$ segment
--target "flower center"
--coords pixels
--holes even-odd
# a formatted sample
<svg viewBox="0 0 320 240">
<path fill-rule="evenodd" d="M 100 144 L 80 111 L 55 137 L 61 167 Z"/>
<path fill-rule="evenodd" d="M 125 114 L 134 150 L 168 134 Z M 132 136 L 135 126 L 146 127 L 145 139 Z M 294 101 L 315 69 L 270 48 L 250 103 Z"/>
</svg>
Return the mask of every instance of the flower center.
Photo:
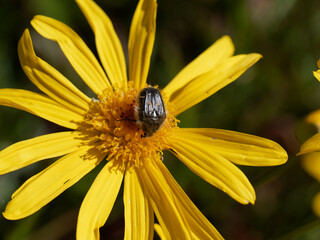
<svg viewBox="0 0 320 240">
<path fill-rule="evenodd" d="M 99 151 L 107 153 L 107 160 L 112 161 L 121 168 L 136 167 L 143 165 L 144 161 L 148 161 L 158 156 L 161 157 L 163 149 L 169 148 L 169 137 L 177 127 L 178 120 L 173 116 L 169 102 L 164 97 L 164 101 L 166 112 L 166 118 L 158 130 L 150 136 L 146 137 L 143 131 L 138 123 L 136 118 L 137 114 L 134 112 L 138 110 L 138 98 L 139 92 L 133 88 L 133 84 L 129 82 L 128 89 L 124 90 L 119 88 L 112 88 L 106 89 L 99 99 L 92 102 L 92 106 L 86 117 L 86 123 L 89 124 L 88 131 L 91 140 Z"/>
</svg>

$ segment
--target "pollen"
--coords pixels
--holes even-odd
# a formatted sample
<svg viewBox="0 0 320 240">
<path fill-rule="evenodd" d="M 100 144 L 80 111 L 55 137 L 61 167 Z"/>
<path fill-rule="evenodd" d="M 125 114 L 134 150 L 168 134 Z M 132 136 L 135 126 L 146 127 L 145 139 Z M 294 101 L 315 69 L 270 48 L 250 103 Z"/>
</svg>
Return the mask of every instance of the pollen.
<svg viewBox="0 0 320 240">
<path fill-rule="evenodd" d="M 166 109 L 166 118 L 160 127 L 152 136 L 144 137 L 144 133 L 137 122 L 135 117 L 138 106 L 138 100 L 139 92 L 133 88 L 133 85 L 130 81 L 127 89 L 111 87 L 107 89 L 99 96 L 99 100 L 92 100 L 90 111 L 87 114 L 85 120 L 87 126 L 86 132 L 91 142 L 95 145 L 98 150 L 107 154 L 106 160 L 114 162 L 114 165 L 121 169 L 143 166 L 144 162 L 149 161 L 157 157 L 161 158 L 163 153 L 162 150 L 170 147 L 170 137 L 178 127 L 178 121 L 173 114 L 172 108 L 164 96 L 164 102 Z"/>
</svg>

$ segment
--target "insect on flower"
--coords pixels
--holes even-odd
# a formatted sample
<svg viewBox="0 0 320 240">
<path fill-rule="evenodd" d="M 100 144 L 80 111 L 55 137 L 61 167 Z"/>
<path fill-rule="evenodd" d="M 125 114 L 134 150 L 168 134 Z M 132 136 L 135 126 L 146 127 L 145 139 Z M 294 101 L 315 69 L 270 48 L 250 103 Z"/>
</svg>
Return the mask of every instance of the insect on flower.
<svg viewBox="0 0 320 240">
<path fill-rule="evenodd" d="M 135 112 L 135 117 L 139 126 L 140 126 L 144 133 L 143 137 L 147 137 L 151 136 L 159 129 L 161 125 L 164 121 L 166 117 L 166 113 L 163 100 L 161 94 L 159 90 L 153 87 L 149 87 L 142 89 L 139 95 L 138 104 L 137 108 Z"/>
<path fill-rule="evenodd" d="M 164 103 L 161 94 L 159 90 L 153 87 L 146 87 L 140 91 L 137 101 L 137 104 L 133 107 L 132 111 L 128 111 L 135 113 L 129 118 L 124 112 L 120 115 L 121 119 L 117 119 L 117 121 L 125 121 L 134 122 L 139 126 L 137 127 L 143 131 L 142 137 L 149 137 L 153 135 L 160 127 L 166 118 L 166 113 Z"/>
</svg>

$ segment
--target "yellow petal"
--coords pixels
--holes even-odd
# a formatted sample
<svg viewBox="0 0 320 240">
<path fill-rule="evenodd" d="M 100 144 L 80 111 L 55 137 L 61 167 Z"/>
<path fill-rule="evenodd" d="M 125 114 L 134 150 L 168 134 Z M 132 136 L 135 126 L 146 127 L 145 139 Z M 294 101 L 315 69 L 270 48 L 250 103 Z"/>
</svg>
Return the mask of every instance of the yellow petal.
<svg viewBox="0 0 320 240">
<path fill-rule="evenodd" d="M 94 152 L 88 147 L 82 147 L 82 148 L 63 157 L 38 174 L 32 177 L 28 180 L 12 195 L 12 199 L 8 204 L 3 214 L 5 218 L 13 220 L 26 217 L 37 211 L 74 184 L 95 167 L 104 157 L 101 153 L 96 151 Z"/>
<path fill-rule="evenodd" d="M 79 114 L 67 109 L 55 101 L 50 99 L 43 95 L 28 91 L 24 90 L 16 89 L 0 89 L 0 105 L 12 107 L 26 111 L 40 117 L 67 128 L 74 129 L 78 128 L 78 123 L 83 122 L 83 116 Z"/>
<path fill-rule="evenodd" d="M 145 190 L 150 198 L 150 201 L 160 223 L 165 239 L 199 239 L 203 240 L 210 239 L 222 239 L 221 235 L 218 232 L 201 213 L 183 191 L 160 160 L 154 160 L 149 164 L 145 164 L 145 169 L 139 169 L 139 177 L 144 184 L 143 186 Z"/>
<path fill-rule="evenodd" d="M 151 56 L 153 48 L 155 36 L 156 22 L 155 24 L 157 5 L 156 0 L 140 0 L 137 7 L 133 17 L 130 30 L 128 46 L 129 60 L 129 80 L 134 81 L 134 86 L 137 90 L 143 88 L 146 82 L 147 77 L 149 69 Z"/>
<path fill-rule="evenodd" d="M 317 193 L 313 199 L 312 202 L 312 208 L 315 214 L 319 217 L 320 217 L 320 193 Z"/>
<path fill-rule="evenodd" d="M 320 70 L 316 70 L 318 71 L 314 71 L 313 74 L 320 82 Z"/>
<path fill-rule="evenodd" d="M 124 195 L 125 217 L 125 234 L 124 239 L 127 240 L 153 239 L 154 230 L 153 228 L 154 224 L 154 220 L 153 211 L 149 202 L 147 198 L 142 190 L 141 185 L 136 173 L 133 169 L 132 171 L 126 171 L 124 183 Z"/>
<path fill-rule="evenodd" d="M 201 75 L 208 72 L 216 67 L 220 64 L 225 61 L 230 57 L 231 57 L 234 52 L 234 46 L 229 36 L 224 36 L 218 40 L 211 46 L 183 69 L 176 76 L 163 90 L 165 94 L 169 99 L 178 90 L 182 88 L 190 82 Z"/>
<path fill-rule="evenodd" d="M 84 114 L 89 108 L 89 104 L 91 100 L 78 89 L 60 73 L 51 66 L 36 56 L 33 47 L 30 35 L 27 28 L 19 42 L 18 47 L 18 52 L 21 65 L 24 71 L 29 78 L 39 89 L 52 98 L 67 108 L 80 114 Z"/>
<path fill-rule="evenodd" d="M 201 145 L 207 149 L 207 151 L 212 151 L 222 156 L 235 164 L 253 166 L 271 166 L 283 164 L 287 161 L 288 157 L 286 151 L 277 143 L 265 138 L 237 132 L 227 130 L 199 128 L 182 128 L 177 131 L 176 138 L 189 139 L 198 145 Z"/>
<path fill-rule="evenodd" d="M 234 56 L 225 61 L 218 66 L 214 69 L 208 72 L 201 75 L 182 88 L 180 89 L 172 96 L 170 101 L 175 108 L 176 115 L 184 111 L 205 99 L 221 89 L 238 78 L 242 74 L 251 66 L 259 60 L 262 56 L 259 54 L 252 53 L 247 55 L 240 55 Z"/>
<path fill-rule="evenodd" d="M 96 45 L 99 56 L 102 63 L 112 85 L 126 88 L 127 82 L 126 64 L 124 55 L 122 47 L 120 42 L 114 29 L 111 21 L 101 8 L 92 0 L 76 0 L 79 6 L 86 17 L 90 25 L 94 32 L 96 41 Z"/>
<path fill-rule="evenodd" d="M 243 204 L 254 203 L 255 201 L 255 192 L 252 186 L 244 174 L 236 166 L 220 155 L 211 150 L 206 146 L 199 144 L 196 140 L 190 139 L 182 139 L 177 137 L 172 139 L 172 146 L 173 152 L 188 168 L 209 183 L 225 192 L 237 201 Z"/>
<path fill-rule="evenodd" d="M 166 240 L 166 238 L 160 225 L 158 224 L 154 224 L 154 228 L 161 240 Z"/>
<path fill-rule="evenodd" d="M 144 191 L 148 194 L 153 209 L 162 228 L 165 235 L 168 239 L 191 239 L 191 233 L 184 216 L 180 211 L 176 203 L 176 199 L 173 195 L 171 188 L 167 183 L 160 171 L 155 167 L 153 163 L 148 164 L 144 163 L 145 167 L 141 169 L 137 172 L 140 180 L 143 184 Z"/>
<path fill-rule="evenodd" d="M 317 133 L 309 139 L 301 146 L 300 151 L 298 154 L 299 155 L 316 151 L 319 151 L 320 149 L 320 133 Z"/>
<path fill-rule="evenodd" d="M 302 159 L 302 161 L 301 162 L 303 167 L 308 174 L 309 174 L 318 181 L 320 182 L 320 152 L 313 152 L 305 154 L 301 157 Z"/>
<path fill-rule="evenodd" d="M 306 120 L 307 122 L 315 125 L 319 128 L 320 126 L 320 110 L 317 110 L 309 114 L 306 118 Z"/>
<path fill-rule="evenodd" d="M 77 230 L 77 240 L 90 240 L 99 239 L 99 228 L 105 224 L 114 204 L 115 200 L 117 196 L 122 182 L 123 176 L 123 172 L 119 170 L 113 168 L 113 163 L 109 161 L 101 171 L 90 188 L 81 206 L 78 219 Z"/>
<path fill-rule="evenodd" d="M 192 202 L 172 176 L 165 166 L 160 162 L 156 162 L 157 167 L 163 175 L 166 180 L 168 185 L 170 186 L 174 196 L 175 196 L 180 209 L 184 214 L 189 226 L 193 236 L 192 239 L 200 239 L 198 240 L 207 239 L 223 239 L 219 233 L 209 221 L 205 217 Z"/>
<path fill-rule="evenodd" d="M 82 138 L 81 133 L 74 131 L 70 132 L 64 132 L 49 134 L 37 137 L 27 140 L 16 143 L 6 148 L 0 152 L 0 174 L 4 174 L 21 168 L 41 160 L 60 156 L 76 151 L 80 146 L 82 142 Z"/>
<path fill-rule="evenodd" d="M 102 68 L 97 60 L 94 55 L 80 37 L 70 28 L 66 25 L 61 22 L 51 18 L 43 16 L 35 16 L 31 23 L 35 30 L 44 37 L 57 42 L 75 70 L 79 75 L 93 91 L 97 94 L 101 94 L 103 90 L 107 88 L 110 84 Z"/>
</svg>

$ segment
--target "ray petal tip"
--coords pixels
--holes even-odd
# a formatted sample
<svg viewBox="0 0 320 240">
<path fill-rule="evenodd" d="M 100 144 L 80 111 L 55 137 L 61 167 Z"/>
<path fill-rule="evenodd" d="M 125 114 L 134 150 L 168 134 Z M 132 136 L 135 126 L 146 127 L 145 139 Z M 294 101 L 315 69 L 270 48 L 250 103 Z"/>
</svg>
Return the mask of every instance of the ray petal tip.
<svg viewBox="0 0 320 240">
<path fill-rule="evenodd" d="M 7 216 L 7 214 L 5 210 L 3 213 L 2 211 L 2 216 L 7 219 L 10 220 Z"/>
<path fill-rule="evenodd" d="M 313 75 L 319 82 L 320 80 L 320 70 L 316 70 L 318 71 L 313 71 Z"/>
<path fill-rule="evenodd" d="M 17 220 L 21 218 L 22 218 L 24 217 L 19 217 L 17 213 L 18 212 L 13 212 L 8 210 L 10 206 L 9 204 L 11 203 L 9 202 L 4 212 L 2 212 L 3 217 L 9 220 Z"/>
<path fill-rule="evenodd" d="M 304 154 L 305 153 L 300 150 L 296 155 L 296 156 L 300 156 Z"/>
<path fill-rule="evenodd" d="M 311 151 L 307 149 L 306 148 L 305 146 L 307 145 L 305 143 L 301 145 L 300 150 L 296 155 L 296 156 L 300 156 L 311 152 L 312 150 Z"/>
<path fill-rule="evenodd" d="M 19 58 L 23 57 L 27 57 L 29 60 L 33 58 L 29 56 L 29 55 L 33 56 L 34 54 L 33 46 L 31 37 L 29 29 L 25 29 L 18 43 L 18 52 Z M 28 54 L 25 53 L 27 50 Z M 24 55 L 26 56 L 23 56 Z"/>
<path fill-rule="evenodd" d="M 255 192 L 252 193 L 251 191 L 248 195 L 244 196 L 241 197 L 240 195 L 238 199 L 235 199 L 240 203 L 244 205 L 252 204 L 253 205 L 255 204 L 256 198 Z"/>
<path fill-rule="evenodd" d="M 245 205 L 251 204 L 254 205 L 256 200 L 256 194 L 254 188 L 248 190 L 250 191 L 248 194 L 247 199 L 244 199 L 245 203 Z"/>
<path fill-rule="evenodd" d="M 256 200 L 256 197 L 255 190 L 252 195 L 252 199 L 251 197 L 250 202 L 253 206 L 254 205 Z"/>
<path fill-rule="evenodd" d="M 220 38 L 220 39 L 224 41 L 231 46 L 234 47 L 234 45 L 232 39 L 229 35 L 224 35 L 224 36 Z"/>
<path fill-rule="evenodd" d="M 54 21 L 58 21 L 56 20 L 51 18 L 43 15 L 35 15 L 31 21 L 30 22 L 31 26 L 38 32 L 38 29 L 44 25 L 42 24 L 47 24 L 48 20 L 50 19 Z"/>
<path fill-rule="evenodd" d="M 250 55 L 255 59 L 253 60 L 257 61 L 263 58 L 263 55 L 259 53 L 252 53 Z"/>
<path fill-rule="evenodd" d="M 227 47 L 225 48 L 229 48 L 230 50 L 231 55 L 233 55 L 235 50 L 235 47 L 231 37 L 228 35 L 224 35 L 224 36 L 217 40 L 216 42 L 220 41 L 221 42 Z"/>
<path fill-rule="evenodd" d="M 23 32 L 22 37 L 21 35 L 20 42 L 21 40 L 21 39 L 27 37 L 29 35 L 30 37 L 30 32 L 28 28 L 26 28 Z"/>
<path fill-rule="evenodd" d="M 288 155 L 285 149 L 284 149 L 279 145 L 278 153 L 280 157 L 280 161 L 281 163 L 279 164 L 283 164 L 286 163 L 288 159 Z"/>
<path fill-rule="evenodd" d="M 40 15 L 35 15 L 30 22 L 32 26 L 35 22 L 42 20 L 41 19 L 45 17 L 46 16 Z"/>
</svg>

